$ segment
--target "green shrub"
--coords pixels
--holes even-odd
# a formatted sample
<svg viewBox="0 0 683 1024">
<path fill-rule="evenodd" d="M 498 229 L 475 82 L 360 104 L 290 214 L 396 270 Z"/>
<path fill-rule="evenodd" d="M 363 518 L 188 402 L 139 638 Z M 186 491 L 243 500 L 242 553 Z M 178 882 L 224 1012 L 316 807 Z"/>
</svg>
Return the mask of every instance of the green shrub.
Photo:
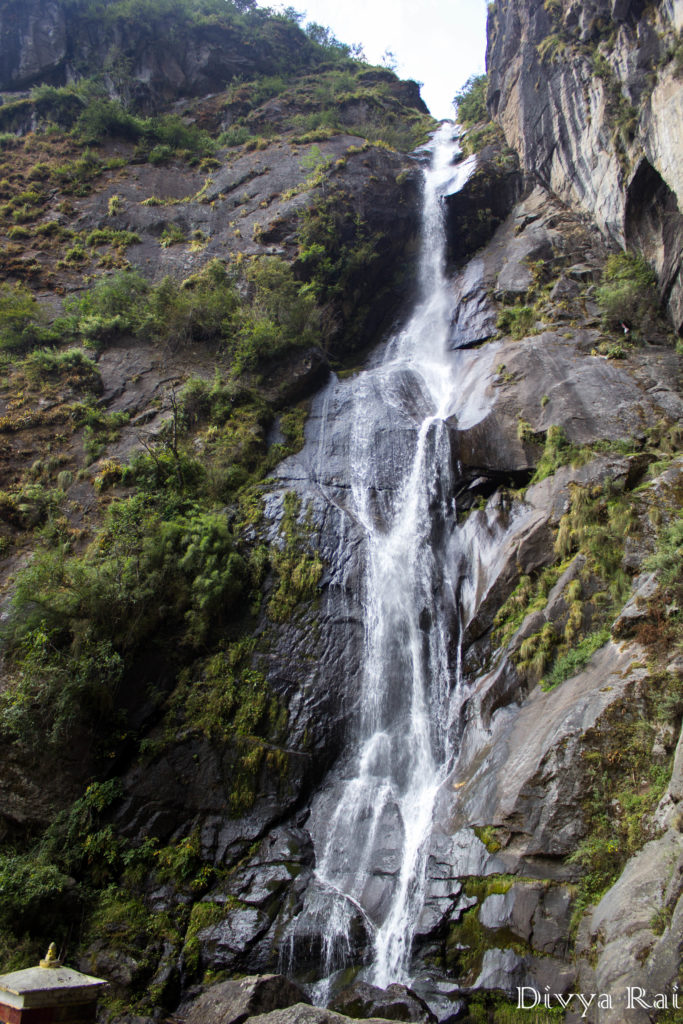
<svg viewBox="0 0 683 1024">
<path fill-rule="evenodd" d="M 243 145 L 251 138 L 252 133 L 246 125 L 233 125 L 226 131 L 221 134 L 218 139 L 218 145 L 231 147 Z"/>
<path fill-rule="evenodd" d="M 184 232 L 178 224 L 173 223 L 164 228 L 160 237 L 160 244 L 164 249 L 176 244 L 184 244 L 187 240 Z"/>
<path fill-rule="evenodd" d="M 89 257 L 86 251 L 80 243 L 76 243 L 73 247 L 66 252 L 63 259 L 63 262 L 69 264 L 79 265 L 87 261 Z"/>
<path fill-rule="evenodd" d="M 90 635 L 82 636 L 77 653 L 62 648 L 63 638 L 59 628 L 52 629 L 36 624 L 32 629 L 23 629 L 21 638 L 14 650 L 13 663 L 17 672 L 10 672 L 7 688 L 0 694 L 0 733 L 31 748 L 44 744 L 56 750 L 84 728 L 116 727 L 114 692 L 122 676 L 122 659 L 108 640 L 96 640 Z M 30 605 L 23 596 L 24 607 L 31 607 L 31 621 L 43 614 L 43 622 L 65 622 L 56 609 L 47 591 L 43 590 Z M 34 580 L 48 573 L 59 574 L 62 568 L 59 553 L 54 559 L 40 561 L 33 575 Z"/>
<path fill-rule="evenodd" d="M 504 308 L 499 314 L 497 320 L 497 327 L 504 334 L 509 334 L 516 340 L 520 340 L 532 333 L 536 320 L 534 310 L 528 306 L 510 306 Z"/>
<path fill-rule="evenodd" d="M 20 144 L 20 138 L 12 132 L 0 131 L 0 151 L 14 148 Z"/>
<path fill-rule="evenodd" d="M 149 151 L 148 160 L 152 165 L 157 166 L 167 163 L 174 155 L 174 151 L 172 147 L 166 144 L 157 144 Z"/>
<path fill-rule="evenodd" d="M 278 356 L 289 348 L 317 344 L 320 340 L 320 314 L 313 295 L 296 280 L 289 265 L 277 257 L 266 257 L 251 265 L 247 272 L 247 279 L 252 289 L 252 300 L 250 305 L 241 308 L 234 346 L 234 370 L 238 375 L 257 366 L 261 361 Z"/>
<path fill-rule="evenodd" d="M 35 298 L 25 286 L 17 284 L 0 283 L 0 350 L 15 352 L 24 351 L 40 343 L 44 333 L 45 319 Z"/>
<path fill-rule="evenodd" d="M 120 411 L 107 414 L 98 407 L 86 407 L 84 420 L 83 445 L 86 458 L 86 464 L 90 464 L 102 455 L 108 445 L 118 439 L 121 428 L 128 422 L 129 413 Z"/>
<path fill-rule="evenodd" d="M 456 109 L 456 118 L 459 124 L 464 127 L 471 126 L 477 123 L 490 120 L 490 116 L 486 104 L 486 96 L 488 81 L 486 74 L 470 76 L 460 92 L 456 94 L 453 101 Z"/>
<path fill-rule="evenodd" d="M 103 98 L 96 98 L 89 103 L 81 113 L 75 125 L 75 130 L 81 141 L 87 144 L 96 144 L 102 142 L 105 138 L 112 137 L 134 141 L 140 138 L 143 132 L 143 126 L 139 119 L 129 113 L 116 101 Z"/>
<path fill-rule="evenodd" d="M 567 49 L 567 42 L 560 33 L 554 33 L 545 37 L 537 47 L 538 55 L 542 62 L 547 63 L 553 63 L 562 59 Z"/>
<path fill-rule="evenodd" d="M 31 99 L 39 116 L 63 128 L 68 129 L 72 127 L 83 109 L 85 102 L 75 86 L 57 87 L 42 83 L 31 90 Z"/>
<path fill-rule="evenodd" d="M 73 329 L 81 332 L 86 338 L 104 340 L 116 333 L 129 331 L 133 333 L 139 332 L 147 321 L 146 300 L 150 287 L 147 281 L 136 271 L 124 270 L 98 279 L 95 286 L 78 298 L 65 302 L 65 311 L 71 319 Z"/>
<path fill-rule="evenodd" d="M 222 426 L 233 413 L 237 397 L 235 387 L 224 383 L 217 367 L 212 383 L 196 376 L 190 378 L 184 386 L 179 396 L 179 406 L 184 426 L 191 427 L 208 420 L 213 425 Z"/>
<path fill-rule="evenodd" d="M 127 230 L 117 230 L 109 228 L 97 229 L 89 233 L 86 239 L 86 245 L 93 247 L 104 245 L 110 245 L 120 251 L 125 250 L 128 246 L 141 243 L 141 237 L 135 232 L 131 232 Z"/>
<path fill-rule="evenodd" d="M 121 852 L 120 842 L 114 839 L 110 828 L 102 824 L 101 817 L 123 794 L 120 779 L 113 778 L 103 782 L 94 782 L 88 785 L 83 795 L 74 801 L 70 808 L 59 813 L 43 835 L 40 845 L 40 856 L 59 866 L 60 870 L 73 874 L 82 873 L 93 867 L 102 881 L 116 864 Z M 106 838 L 110 840 L 107 850 Z"/>
<path fill-rule="evenodd" d="M 224 514 L 196 511 L 166 519 L 152 510 L 146 498 L 139 496 L 111 503 L 102 533 L 83 555 L 71 556 L 62 548 L 38 551 L 30 565 L 17 578 L 14 613 L 6 629 L 9 654 L 8 684 L 0 694 L 0 732 L 30 745 L 40 741 L 60 744 L 82 729 L 107 730 L 120 728 L 115 713 L 115 694 L 126 660 L 143 646 L 173 635 L 174 642 L 195 647 L 244 613 L 240 601 L 250 574 Z"/>
<path fill-rule="evenodd" d="M 37 381 L 47 378 L 61 376 L 68 376 L 72 382 L 96 387 L 100 384 L 101 378 L 95 362 L 80 349 L 73 348 L 62 351 L 42 348 L 31 352 L 23 362 L 22 366 L 28 378 Z"/>
<path fill-rule="evenodd" d="M 204 342 L 219 341 L 229 333 L 233 316 L 240 304 L 239 296 L 220 261 L 215 260 L 200 273 L 186 280 L 182 285 L 168 276 L 152 290 L 148 299 L 148 320 L 144 331 L 155 337 L 174 343 Z"/>
<path fill-rule="evenodd" d="M 677 518 L 662 530 L 657 540 L 657 546 L 655 552 L 645 561 L 645 566 L 649 569 L 657 572 L 669 609 L 669 613 L 672 618 L 680 619 L 683 602 L 683 513 L 679 512 Z"/>
<path fill-rule="evenodd" d="M 490 122 L 482 127 L 470 129 L 464 136 L 462 142 L 462 153 L 466 157 L 479 152 L 486 146 L 496 143 L 505 143 L 504 135 L 500 126 L 493 122 Z"/>
<path fill-rule="evenodd" d="M 44 862 L 29 854 L 20 855 L 0 851 L 0 928 L 4 931 L 20 935 L 27 931 L 37 932 L 43 935 L 64 935 L 64 922 L 59 920 L 65 911 L 73 881 L 53 864 Z"/>
<path fill-rule="evenodd" d="M 530 484 L 536 483 L 555 473 L 562 465 L 577 465 L 591 458 L 592 452 L 588 449 L 583 449 L 571 443 L 561 425 L 553 425 L 548 428 L 543 454 L 531 479 Z"/>
<path fill-rule="evenodd" d="M 625 325 L 640 333 L 644 332 L 657 314 L 659 303 L 655 274 L 641 255 L 629 252 L 623 252 L 609 256 L 603 275 L 603 282 L 597 290 L 597 301 L 602 310 L 605 326 L 610 329 L 618 329 Z"/>
<path fill-rule="evenodd" d="M 80 196 L 88 194 L 92 180 L 102 174 L 105 169 L 105 164 L 87 149 L 82 157 L 74 161 L 69 161 L 64 164 L 51 168 L 51 178 L 54 182 L 64 193 Z"/>
<path fill-rule="evenodd" d="M 610 631 L 608 627 L 604 627 L 585 636 L 574 646 L 557 658 L 550 671 L 542 681 L 541 686 L 542 690 L 550 690 L 572 676 L 577 675 L 586 665 L 594 653 L 606 644 L 610 638 Z"/>
<path fill-rule="evenodd" d="M 35 226 L 35 233 L 42 236 L 51 237 L 69 238 L 73 237 L 73 232 L 69 229 L 62 227 L 57 221 L 53 220 L 52 221 L 44 222 Z"/>
</svg>

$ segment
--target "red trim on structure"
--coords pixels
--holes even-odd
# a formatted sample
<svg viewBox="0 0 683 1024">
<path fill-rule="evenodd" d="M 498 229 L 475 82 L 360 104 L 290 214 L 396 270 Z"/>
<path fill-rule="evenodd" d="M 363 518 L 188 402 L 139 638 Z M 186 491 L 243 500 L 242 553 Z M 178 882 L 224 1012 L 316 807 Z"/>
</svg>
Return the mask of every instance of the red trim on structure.
<svg viewBox="0 0 683 1024">
<path fill-rule="evenodd" d="M 70 1005 L 63 1005 L 58 1007 L 22 1008 L 12 1007 L 0 1002 L 0 1024 L 91 1024 L 96 1018 L 96 1003 Z"/>
</svg>

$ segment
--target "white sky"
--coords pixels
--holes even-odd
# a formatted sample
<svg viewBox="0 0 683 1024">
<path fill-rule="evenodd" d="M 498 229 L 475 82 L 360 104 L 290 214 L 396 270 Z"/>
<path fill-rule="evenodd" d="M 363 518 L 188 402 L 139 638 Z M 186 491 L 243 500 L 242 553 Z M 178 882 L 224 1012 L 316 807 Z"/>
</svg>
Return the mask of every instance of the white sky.
<svg viewBox="0 0 683 1024">
<path fill-rule="evenodd" d="M 311 21 L 330 27 L 339 40 L 348 44 L 361 43 L 369 63 L 380 64 L 385 50 L 391 50 L 397 62 L 397 73 L 404 78 L 412 78 L 424 83 L 420 95 L 436 118 L 449 118 L 453 116 L 452 98 L 470 75 L 485 71 L 485 44 L 486 0 L 285 0 L 263 5 L 277 9 L 289 6 L 305 13 L 305 23 Z"/>
</svg>

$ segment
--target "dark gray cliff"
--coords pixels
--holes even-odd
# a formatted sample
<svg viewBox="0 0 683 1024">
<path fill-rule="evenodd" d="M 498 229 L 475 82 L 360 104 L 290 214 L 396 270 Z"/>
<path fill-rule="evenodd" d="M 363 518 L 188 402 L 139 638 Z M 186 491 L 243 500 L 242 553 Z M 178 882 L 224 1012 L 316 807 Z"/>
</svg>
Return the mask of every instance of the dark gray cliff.
<svg viewBox="0 0 683 1024">
<path fill-rule="evenodd" d="M 241 16 L 232 11 L 232 19 L 209 14 L 202 23 L 186 18 L 181 10 L 150 9 L 145 19 L 117 11 L 114 7 L 77 5 L 60 0 L 20 2 L 10 0 L 0 13 L 0 90 L 24 89 L 42 81 L 60 85 L 98 70 L 105 73 L 112 93 L 143 107 L 170 101 L 180 96 L 199 96 L 222 90 L 233 77 L 253 78 L 257 75 L 311 67 L 318 61 L 315 46 L 293 22 L 271 19 L 266 36 L 249 32 L 249 17 L 261 25 L 269 19 L 263 12 Z"/>
<path fill-rule="evenodd" d="M 683 100 L 678 67 L 674 54 L 683 21 L 681 3 L 668 0 L 647 6 L 642 3 L 594 0 L 588 3 L 495 0 L 488 23 L 489 108 L 529 174 L 568 203 L 588 212 L 609 239 L 641 249 L 657 273 L 662 295 L 678 330 L 683 324 L 683 284 L 681 280 L 681 201 L 683 194 L 681 135 Z"/>
</svg>

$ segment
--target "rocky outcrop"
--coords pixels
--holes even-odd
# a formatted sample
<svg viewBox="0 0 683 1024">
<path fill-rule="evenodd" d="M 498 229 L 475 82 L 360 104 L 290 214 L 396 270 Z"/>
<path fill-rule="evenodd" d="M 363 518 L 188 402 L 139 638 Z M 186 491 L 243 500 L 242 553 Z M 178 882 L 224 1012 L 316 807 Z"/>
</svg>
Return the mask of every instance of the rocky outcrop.
<svg viewBox="0 0 683 1024">
<path fill-rule="evenodd" d="M 519 171 L 516 157 L 511 151 L 505 152 L 503 146 L 491 144 L 469 159 L 475 165 L 464 184 L 445 195 L 449 256 L 455 262 L 461 265 L 473 254 L 488 242 L 499 225 L 507 216 L 522 190 L 522 176 Z M 461 343 L 456 331 L 456 339 Z"/>
<path fill-rule="evenodd" d="M 179 1007 L 179 1013 L 185 1024 L 242 1024 L 247 1018 L 260 1014 L 264 1014 L 300 1003 L 308 1003 L 303 990 L 281 975 L 258 975 L 219 983 L 211 986 L 189 1004 Z"/>
<path fill-rule="evenodd" d="M 591 784 L 589 770 L 600 740 L 621 716 L 647 712 L 649 677 L 635 633 L 648 619 L 659 585 L 637 574 L 653 541 L 644 508 L 639 508 L 639 547 L 624 545 L 623 563 L 634 576 L 633 596 L 614 628 L 615 637 L 553 691 L 543 692 L 521 664 L 520 648 L 546 630 L 559 639 L 570 618 L 570 592 L 580 585 L 587 600 L 595 587 L 586 555 L 579 552 L 560 567 L 554 542 L 577 494 L 629 495 L 643 479 L 651 456 L 634 450 L 646 446 L 648 433 L 678 420 L 683 408 L 676 386 L 676 353 L 660 344 L 629 350 L 625 360 L 606 357 L 615 341 L 604 334 L 594 296 L 607 248 L 588 223 L 538 186 L 512 210 L 488 243 L 454 278 L 455 295 L 468 294 L 499 338 L 465 348 L 453 343 L 452 359 L 459 386 L 448 423 L 453 455 L 453 488 L 462 509 L 472 509 L 449 542 L 449 578 L 457 580 L 467 696 L 456 728 L 460 753 L 439 805 L 428 864 L 425 900 L 414 949 L 420 973 L 436 961 L 461 988 L 445 991 L 422 979 L 417 990 L 441 1020 L 450 1019 L 466 985 L 478 991 L 503 991 L 513 998 L 518 984 L 569 992 L 578 984 L 569 927 L 580 871 L 570 859 L 588 834 L 583 798 Z M 363 614 L 356 602 L 364 550 L 363 531 L 350 513 L 352 434 L 361 430 L 376 455 L 370 468 L 370 508 L 382 523 L 386 496 L 404 472 L 404 453 L 427 406 L 419 380 L 409 371 L 389 371 L 391 402 L 375 424 L 373 385 L 366 385 L 361 425 L 350 385 L 333 380 L 313 403 L 304 450 L 280 466 L 280 480 L 310 504 L 316 544 L 330 564 L 320 586 L 324 647 L 319 647 L 321 675 L 307 673 L 308 696 L 335 710 L 335 727 L 347 731 L 356 711 Z M 522 578 L 540 580 L 547 566 L 555 573 L 546 594 L 508 635 L 504 649 L 493 652 L 498 613 Z M 521 493 L 509 494 L 502 487 L 526 485 L 559 427 L 578 464 L 563 463 Z M 391 823 L 385 823 L 381 877 L 367 904 L 379 917 L 394 868 Z M 337 762 L 315 806 L 332 816 L 346 766 Z M 536 304 L 527 332 L 516 339 L 505 333 L 505 312 Z M 344 688 L 338 689 L 334 665 L 344 649 L 352 655 L 345 661 Z M 669 509 L 675 483 L 664 474 L 660 482 L 664 506 Z M 360 959 L 368 943 L 359 914 L 356 956 Z M 469 325 L 467 302 L 455 313 L 463 330 Z M 661 757 L 671 756 L 672 736 Z M 269 514 L 278 515 L 275 495 Z"/>
<path fill-rule="evenodd" d="M 403 985 L 393 984 L 384 989 L 362 982 L 355 982 L 339 994 L 330 1005 L 332 1009 L 354 1019 L 365 1019 L 376 1017 L 397 1021 L 412 1022 L 416 1024 L 436 1024 L 436 1018 L 427 1005 L 415 992 Z"/>
<path fill-rule="evenodd" d="M 252 696 L 282 723 L 279 737 L 252 735 L 250 720 L 218 705 L 214 720 L 182 722 L 181 702 L 204 692 L 202 671 L 189 674 L 161 723 L 159 708 L 180 671 L 175 664 L 141 660 L 116 694 L 129 728 L 103 770 L 119 777 L 109 804 L 95 788 L 72 821 L 75 874 L 101 846 L 107 901 L 125 877 L 124 899 L 112 909 L 103 897 L 97 929 L 82 938 L 82 967 L 109 977 L 121 999 L 143 990 L 186 1023 L 343 1024 L 350 1018 L 453 1022 L 528 985 L 560 992 L 618 989 L 628 982 L 663 989 L 676 977 L 681 946 L 683 740 L 679 740 L 681 664 L 665 649 L 681 611 L 661 563 L 646 562 L 675 519 L 681 488 L 679 363 L 659 324 L 638 348 L 604 328 L 595 290 L 610 246 L 625 242 L 647 255 L 676 322 L 680 322 L 680 142 L 671 129 L 681 98 L 665 55 L 673 25 L 671 6 L 496 2 L 489 31 L 490 105 L 521 160 L 497 145 L 454 171 L 445 204 L 452 278 L 448 369 L 457 385 L 422 440 L 448 455 L 425 483 L 429 542 L 444 568 L 416 617 L 415 650 L 427 642 L 436 608 L 458 704 L 443 730 L 457 755 L 439 794 L 413 948 L 414 990 L 356 980 L 401 880 L 402 824 L 395 801 L 382 815 L 361 901 L 350 901 L 345 966 L 330 982 L 331 1009 L 309 1006 L 297 986 L 277 975 L 226 980 L 199 993 L 198 978 L 285 970 L 308 984 L 324 960 L 334 921 L 306 919 L 307 899 L 323 886 L 315 865 L 352 769 L 344 745 L 357 727 L 367 632 L 367 526 L 392 529 L 392 502 L 424 422 L 436 413 L 427 387 L 414 366 L 370 361 L 374 374 L 332 373 L 331 366 L 373 342 L 410 295 L 418 162 L 353 135 L 353 125 L 374 113 L 363 86 L 386 85 L 391 101 L 420 109 L 415 87 L 378 70 L 359 71 L 358 94 L 344 98 L 340 118 L 350 132 L 310 142 L 268 137 L 302 112 L 291 95 L 275 96 L 246 114 L 247 128 L 265 134 L 253 147 L 220 151 L 208 174 L 173 158 L 166 166 L 140 163 L 126 141 L 107 142 L 106 154 L 126 167 L 102 167 L 95 185 L 60 209 L 47 189 L 43 213 L 62 228 L 135 232 L 125 258 L 148 278 L 184 280 L 231 252 L 238 267 L 260 256 L 279 256 L 305 281 L 319 241 L 303 251 L 300 224 L 319 214 L 331 244 L 365 244 L 365 256 L 325 304 L 325 344 L 263 362 L 225 401 L 267 403 L 269 416 L 187 434 L 187 458 L 254 429 L 273 477 L 237 497 L 216 480 L 211 512 L 240 522 L 251 574 L 265 578 L 248 620 L 253 635 L 243 697 L 258 671 L 269 685 Z M 243 45 L 238 26 L 197 26 L 182 39 L 182 54 L 117 18 L 101 26 L 63 20 L 60 3 L 29 3 L 2 9 L 2 80 L 13 88 L 72 76 L 74 46 L 101 62 L 106 28 L 132 68 L 128 98 L 142 109 L 272 67 L 299 33 L 275 27 L 271 50 Z M 208 381 L 223 357 L 197 344 L 169 348 L 124 336 L 108 342 L 98 358 L 101 410 L 122 419 L 106 455 L 122 462 L 164 435 L 174 414 L 175 392 L 191 372 Z M 2 840 L 23 843 L 83 792 L 10 752 L 2 762 Z M 277 583 L 262 554 L 280 550 L 290 491 L 299 495 L 300 555 L 320 558 L 313 597 L 278 619 L 267 610 Z M 105 513 L 85 469 L 68 494 L 84 503 L 66 524 L 49 519 L 49 536 L 84 545 L 83 524 Z M 291 403 L 309 399 L 302 450 L 276 465 Z M 227 128 L 237 108 L 211 97 L 186 109 L 213 132 Z M 26 429 L 7 434 L 7 451 L 40 474 Z M 82 268 L 55 267 L 59 289 L 77 289 L 97 257 Z M 225 662 L 217 668 L 216 693 L 233 685 Z M 615 139 L 626 101 L 639 109 Z M 624 847 L 599 831 L 605 815 Z M 74 744 L 67 763 L 91 764 Z M 112 68 L 106 69 L 111 94 L 121 93 Z M 611 50 L 600 18 L 616 28 Z M 391 649 L 380 671 L 394 671 Z M 602 1013 L 591 1024 L 620 1020 Z M 313 59 L 306 43 L 296 59 Z"/>
<path fill-rule="evenodd" d="M 285 61 L 295 68 L 310 67 L 316 62 L 315 47 L 293 22 L 273 21 L 269 41 L 260 35 L 257 42 L 249 42 L 249 19 L 238 15 L 234 7 L 226 19 L 213 18 L 201 25 L 183 17 L 181 12 L 170 13 L 162 8 L 143 21 L 115 10 L 98 11 L 97 6 L 67 4 L 59 0 L 30 0 L 29 4 L 10 0 L 0 14 L 0 90 L 25 89 L 41 81 L 57 85 L 81 77 L 84 67 L 104 71 L 112 95 L 120 96 L 147 110 L 182 96 L 200 96 L 219 91 L 234 77 L 252 78 L 259 74 L 275 73 Z"/>
<path fill-rule="evenodd" d="M 602 3 L 575 4 L 570 0 L 555 4 L 515 2 L 494 4 L 488 25 L 489 106 L 511 146 L 519 153 L 523 169 L 564 200 L 591 214 L 603 232 L 621 245 L 627 242 L 641 248 L 658 274 L 662 296 L 678 329 L 682 326 L 680 242 L 682 197 L 680 136 L 673 127 L 681 118 L 681 90 L 671 58 L 678 30 L 676 4 Z"/>
</svg>

